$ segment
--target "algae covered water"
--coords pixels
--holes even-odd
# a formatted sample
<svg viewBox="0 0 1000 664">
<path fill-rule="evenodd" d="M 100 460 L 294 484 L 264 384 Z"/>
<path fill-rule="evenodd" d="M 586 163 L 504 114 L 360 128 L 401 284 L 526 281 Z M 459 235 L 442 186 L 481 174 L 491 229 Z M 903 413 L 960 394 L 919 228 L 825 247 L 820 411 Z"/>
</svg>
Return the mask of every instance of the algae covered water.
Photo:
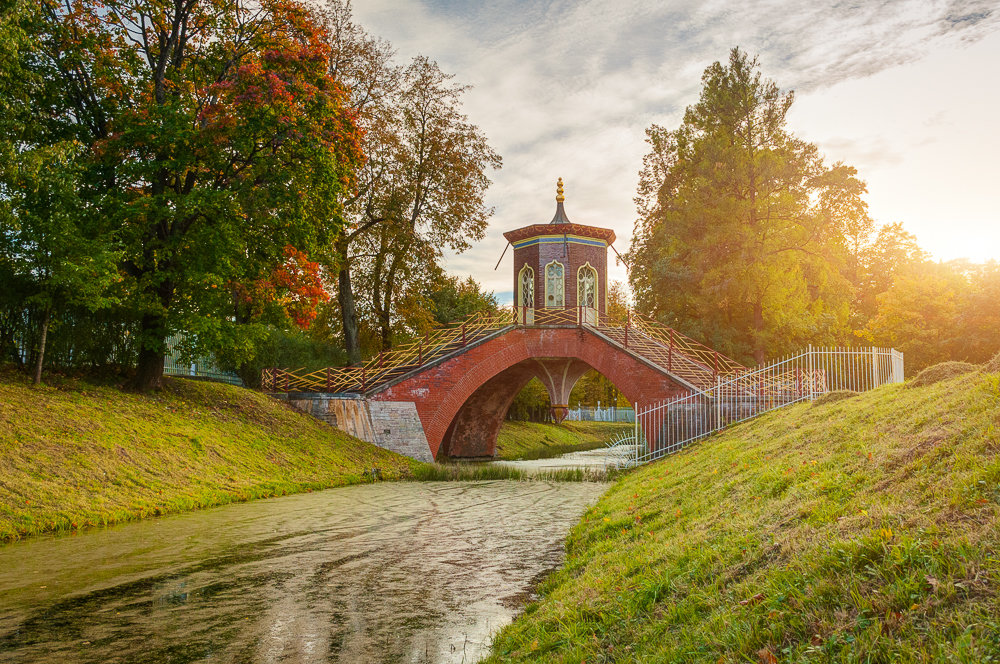
<svg viewBox="0 0 1000 664">
<path fill-rule="evenodd" d="M 491 634 L 511 620 L 528 599 L 535 581 L 562 561 L 565 533 L 606 487 L 600 483 L 496 482 L 380 483 L 229 506 L 69 536 L 40 538 L 0 548 L 0 662 L 474 662 L 488 650 Z"/>
</svg>

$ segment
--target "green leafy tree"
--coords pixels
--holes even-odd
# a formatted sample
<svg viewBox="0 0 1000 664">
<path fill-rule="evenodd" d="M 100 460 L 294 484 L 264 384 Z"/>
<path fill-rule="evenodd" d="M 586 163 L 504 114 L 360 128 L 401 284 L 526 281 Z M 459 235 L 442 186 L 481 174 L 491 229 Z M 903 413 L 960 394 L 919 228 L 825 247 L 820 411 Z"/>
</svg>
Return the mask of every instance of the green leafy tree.
<svg viewBox="0 0 1000 664">
<path fill-rule="evenodd" d="M 645 158 L 636 200 L 640 216 L 630 254 L 632 267 L 630 278 L 638 308 L 733 355 L 764 361 L 765 357 L 811 342 L 832 342 L 846 335 L 852 292 L 846 262 L 848 233 L 863 234 L 868 220 L 862 196 L 865 190 L 854 169 L 840 163 L 827 167 L 815 146 L 793 136 L 784 126 L 794 96 L 761 76 L 757 60 L 734 48 L 727 64 L 715 63 L 705 71 L 699 102 L 687 108 L 682 126 L 672 131 L 655 125 L 646 132 L 651 151 Z"/>
<path fill-rule="evenodd" d="M 110 288 L 117 279 L 116 261 L 118 257 L 109 228 L 84 195 L 83 149 L 80 143 L 44 110 L 54 94 L 49 78 L 52 70 L 38 66 L 35 56 L 42 45 L 43 8 L 31 3 L 11 2 L 0 17 L 0 266 L 4 287 L 4 344 L 19 362 L 25 349 L 15 348 L 16 323 L 32 318 L 37 322 L 37 345 L 30 350 L 34 366 L 34 384 L 40 383 L 50 328 L 60 323 L 69 309 L 92 313 L 115 302 Z"/>
<path fill-rule="evenodd" d="M 915 237 L 903 229 L 902 223 L 894 223 L 881 226 L 878 230 L 862 248 L 860 260 L 860 269 L 854 281 L 857 295 L 852 309 L 857 322 L 856 329 L 862 329 L 876 315 L 878 308 L 878 297 L 890 289 L 897 276 L 930 261 L 930 255 L 920 248 Z"/>
<path fill-rule="evenodd" d="M 328 245 L 339 226 L 338 202 L 360 161 L 357 132 L 342 88 L 329 72 L 324 34 L 305 5 L 289 0 L 264 0 L 251 6 L 222 0 L 70 2 L 43 1 L 39 48 L 33 59 L 35 69 L 48 84 L 45 109 L 51 127 L 39 143 L 63 133 L 80 142 L 88 166 L 84 190 L 93 209 L 112 223 L 123 254 L 119 265 L 128 308 L 137 321 L 139 347 L 134 387 L 144 390 L 159 386 L 167 336 L 179 332 L 208 347 L 230 333 L 228 284 L 259 280 L 282 262 L 287 244 L 308 252 Z"/>
<path fill-rule="evenodd" d="M 866 327 L 866 338 L 875 344 L 893 347 L 904 353 L 908 373 L 942 361 L 953 359 L 965 359 L 965 341 L 959 323 L 959 317 L 969 291 L 968 278 L 952 264 L 924 262 L 906 266 L 897 273 L 891 286 L 877 297 L 878 311 Z"/>
<path fill-rule="evenodd" d="M 490 314 L 499 313 L 500 307 L 496 297 L 493 292 L 485 292 L 481 285 L 471 275 L 463 280 L 458 277 L 441 274 L 436 281 L 435 286 L 430 295 L 430 299 L 433 307 L 435 323 L 444 324 L 464 319 L 473 314 L 479 312 Z"/>
<path fill-rule="evenodd" d="M 986 362 L 1000 352 L 1000 264 L 994 260 L 974 268 L 970 281 L 970 290 L 957 324 L 962 331 L 962 345 L 965 351 L 964 359 L 974 362 Z"/>
<path fill-rule="evenodd" d="M 118 280 L 117 265 L 118 254 L 112 240 L 95 220 L 95 211 L 78 198 L 80 169 L 75 161 L 77 150 L 75 145 L 58 144 L 18 153 L 7 152 L 0 168 L 0 178 L 9 190 L 0 202 L 0 256 L 7 265 L 13 282 L 20 285 L 22 302 L 40 313 L 38 345 L 34 350 L 34 384 L 40 384 L 49 328 L 53 322 L 59 323 L 60 313 L 72 307 L 92 312 L 116 302 L 110 288 Z"/>
</svg>

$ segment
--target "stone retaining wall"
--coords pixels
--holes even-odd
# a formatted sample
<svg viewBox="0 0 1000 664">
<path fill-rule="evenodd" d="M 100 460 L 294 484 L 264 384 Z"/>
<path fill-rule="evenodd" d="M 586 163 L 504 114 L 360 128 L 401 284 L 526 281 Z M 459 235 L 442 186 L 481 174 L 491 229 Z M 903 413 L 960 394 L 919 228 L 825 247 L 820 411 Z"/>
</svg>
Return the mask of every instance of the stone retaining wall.
<svg viewBox="0 0 1000 664">
<path fill-rule="evenodd" d="M 336 428 L 357 438 L 420 461 L 433 462 L 433 457 L 414 402 L 372 401 L 348 395 L 317 393 L 274 393 L 274 397 L 286 401 L 296 408 Z"/>
</svg>

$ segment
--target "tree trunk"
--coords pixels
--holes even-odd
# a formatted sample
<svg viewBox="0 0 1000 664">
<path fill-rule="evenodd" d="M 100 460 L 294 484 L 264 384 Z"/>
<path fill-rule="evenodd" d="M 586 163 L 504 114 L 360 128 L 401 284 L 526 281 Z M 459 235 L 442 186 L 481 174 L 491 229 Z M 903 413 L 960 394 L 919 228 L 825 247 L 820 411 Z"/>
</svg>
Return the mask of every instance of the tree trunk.
<svg viewBox="0 0 1000 664">
<path fill-rule="evenodd" d="M 382 300 L 376 308 L 380 326 L 380 331 L 383 351 L 390 351 L 393 346 L 391 323 L 391 314 L 393 307 L 393 300 L 397 296 L 395 280 L 402 259 L 408 252 L 404 249 L 397 252 L 393 257 L 383 283 Z"/>
<path fill-rule="evenodd" d="M 338 301 L 340 306 L 345 348 L 350 364 L 358 364 L 361 360 L 357 315 L 349 267 L 344 267 L 339 271 L 338 280 Z"/>
<path fill-rule="evenodd" d="M 348 257 L 348 242 L 346 236 L 342 236 L 336 241 L 336 248 L 339 256 L 340 266 L 338 277 L 338 301 L 340 308 L 345 347 L 350 364 L 358 364 L 361 360 L 357 316 Z"/>
<path fill-rule="evenodd" d="M 33 381 L 33 385 L 39 385 L 41 382 L 42 371 L 47 338 L 47 334 L 51 317 L 51 307 L 46 307 L 41 327 L 40 339 L 38 348 Z"/>
<path fill-rule="evenodd" d="M 148 392 L 161 389 L 165 355 L 164 351 L 167 338 L 168 328 L 166 312 L 170 309 L 174 292 L 173 283 L 165 280 L 157 289 L 156 293 L 160 306 L 159 312 L 144 314 L 140 320 L 139 339 L 139 349 L 135 376 L 129 386 L 137 392 Z"/>
<path fill-rule="evenodd" d="M 136 373 L 131 382 L 132 389 L 139 392 L 148 392 L 161 389 L 164 366 L 164 353 L 161 346 L 166 340 L 165 335 L 159 339 L 161 343 L 158 350 L 149 340 L 149 336 L 152 332 L 146 333 L 148 317 L 143 317 L 141 328 L 141 334 L 147 339 L 143 341 L 138 354 Z"/>
<path fill-rule="evenodd" d="M 236 371 L 237 376 L 241 379 L 245 387 L 252 389 L 260 389 L 262 382 L 261 370 L 256 362 L 247 362 L 240 365 Z"/>
</svg>

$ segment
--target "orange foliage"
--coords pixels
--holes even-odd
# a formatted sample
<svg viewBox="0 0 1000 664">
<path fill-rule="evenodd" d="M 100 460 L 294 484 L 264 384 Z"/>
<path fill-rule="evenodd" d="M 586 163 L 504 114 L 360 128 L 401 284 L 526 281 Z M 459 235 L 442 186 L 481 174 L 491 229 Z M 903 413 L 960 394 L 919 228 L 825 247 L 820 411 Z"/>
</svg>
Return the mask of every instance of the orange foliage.
<svg viewBox="0 0 1000 664">
<path fill-rule="evenodd" d="M 316 317 L 319 304 L 331 299 L 323 284 L 321 268 L 317 262 L 310 261 L 307 254 L 287 244 L 284 248 L 285 261 L 273 270 L 268 278 L 256 280 L 250 287 L 234 286 L 234 290 L 242 303 L 262 307 L 268 304 L 276 304 L 281 307 L 294 324 L 302 329 L 308 329 Z"/>
</svg>

